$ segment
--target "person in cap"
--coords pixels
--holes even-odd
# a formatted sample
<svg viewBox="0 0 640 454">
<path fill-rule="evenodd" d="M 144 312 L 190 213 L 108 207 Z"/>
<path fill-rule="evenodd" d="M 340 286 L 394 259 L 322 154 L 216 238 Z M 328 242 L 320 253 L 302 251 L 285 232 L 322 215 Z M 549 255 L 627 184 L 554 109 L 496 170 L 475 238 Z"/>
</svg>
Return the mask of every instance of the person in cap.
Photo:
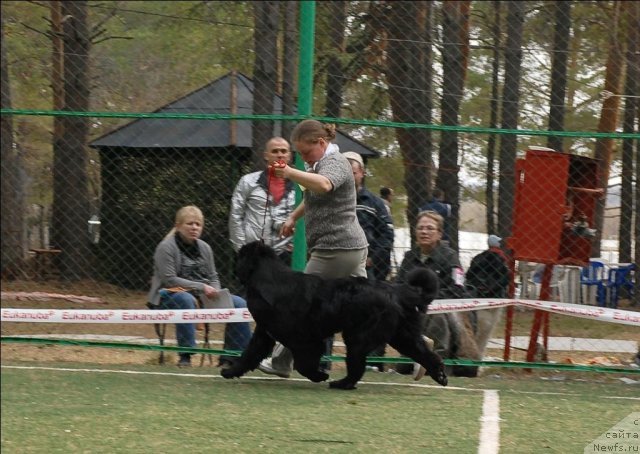
<svg viewBox="0 0 640 454">
<path fill-rule="evenodd" d="M 366 265 L 367 275 L 370 280 L 385 281 L 391 270 L 391 254 L 394 238 L 394 228 L 392 219 L 383 200 L 375 195 L 366 188 L 364 183 L 365 175 L 365 168 L 363 159 L 359 153 L 348 151 L 343 154 L 348 160 L 351 165 L 357 194 L 356 209 L 358 221 L 366 236 L 369 245 Z M 369 356 L 384 356 L 386 347 L 383 343 L 372 352 Z M 382 372 L 385 368 L 384 363 L 372 363 L 370 367 Z"/>
<path fill-rule="evenodd" d="M 380 190 L 380 197 L 383 201 L 389 213 L 390 215 L 391 213 L 391 207 L 392 199 L 394 194 L 392 189 L 388 187 L 381 187 Z"/>
<path fill-rule="evenodd" d="M 432 196 L 431 200 L 420 208 L 420 211 L 434 211 L 440 215 L 443 219 L 442 241 L 449 241 L 449 225 L 447 225 L 447 220 L 452 216 L 452 206 L 444 201 L 444 192 L 441 188 L 435 187 L 432 192 Z"/>
<path fill-rule="evenodd" d="M 366 266 L 368 278 L 372 280 L 385 281 L 390 271 L 391 265 L 391 254 L 394 238 L 394 230 L 393 221 L 382 199 L 378 197 L 366 188 L 364 181 L 365 177 L 365 168 L 363 159 L 359 153 L 348 151 L 342 154 L 349 160 L 353 173 L 357 193 L 356 210 L 358 221 L 365 233 L 369 246 Z"/>
<path fill-rule="evenodd" d="M 477 297 L 486 298 L 494 297 L 497 298 L 506 298 L 510 275 L 507 256 L 500 247 L 502 239 L 495 235 L 489 235 L 488 240 L 488 249 L 475 256 L 472 260 L 469 268 L 466 274 L 466 283 L 472 294 Z"/>
<path fill-rule="evenodd" d="M 496 253 L 502 257 L 506 265 L 508 266 L 509 260 L 505 253 L 501 248 L 502 238 L 492 234 L 488 238 L 488 242 L 489 250 Z"/>
</svg>

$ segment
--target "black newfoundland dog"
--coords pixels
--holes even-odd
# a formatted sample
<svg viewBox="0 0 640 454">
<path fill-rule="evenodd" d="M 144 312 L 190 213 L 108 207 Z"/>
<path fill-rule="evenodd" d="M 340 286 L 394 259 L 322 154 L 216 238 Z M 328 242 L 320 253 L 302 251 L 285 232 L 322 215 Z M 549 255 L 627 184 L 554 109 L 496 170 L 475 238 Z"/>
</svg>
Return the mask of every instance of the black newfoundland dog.
<svg viewBox="0 0 640 454">
<path fill-rule="evenodd" d="M 327 279 L 290 270 L 277 256 L 273 249 L 256 240 L 240 248 L 236 274 L 246 288 L 248 308 L 256 323 L 250 343 L 239 359 L 230 368 L 220 371 L 224 378 L 239 377 L 258 366 L 261 360 L 269 356 L 277 340 L 292 351 L 294 359 L 294 368 L 302 375 L 314 382 L 326 381 L 329 376 L 318 367 L 326 345 L 323 340 L 340 331 L 346 347 L 347 377 L 329 383 L 331 388 L 354 389 L 365 372 L 367 354 L 380 345 L 386 343 L 423 366 L 437 383 L 447 386 L 447 377 L 442 359 L 427 347 L 421 335 L 422 319 L 438 290 L 437 276 L 431 270 L 419 269 L 409 275 L 408 284 L 396 285 L 368 281 L 364 278 Z"/>
</svg>

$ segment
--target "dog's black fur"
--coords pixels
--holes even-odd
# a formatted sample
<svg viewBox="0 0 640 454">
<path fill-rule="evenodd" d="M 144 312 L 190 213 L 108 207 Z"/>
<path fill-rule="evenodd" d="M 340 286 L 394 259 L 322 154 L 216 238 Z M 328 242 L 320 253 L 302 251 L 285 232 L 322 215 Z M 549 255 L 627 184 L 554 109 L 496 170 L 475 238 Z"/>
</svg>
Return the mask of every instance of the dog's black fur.
<svg viewBox="0 0 640 454">
<path fill-rule="evenodd" d="M 258 366 L 261 360 L 268 357 L 277 340 L 292 351 L 294 359 L 294 369 L 313 382 L 325 381 L 329 376 L 318 367 L 325 348 L 325 339 L 341 331 L 346 348 L 347 377 L 330 383 L 331 388 L 354 389 L 365 372 L 366 355 L 379 345 L 387 343 L 399 352 L 424 366 L 435 381 L 446 387 L 447 380 L 442 359 L 427 347 L 421 335 L 422 318 L 438 290 L 438 278 L 432 271 L 421 268 L 410 274 L 406 285 L 371 282 L 363 278 L 328 279 L 293 271 L 280 261 L 273 250 L 258 240 L 240 248 L 236 270 L 238 277 L 246 289 L 248 308 L 256 323 L 252 339 L 240 358 L 230 368 L 220 371 L 224 378 L 239 377 Z"/>
</svg>

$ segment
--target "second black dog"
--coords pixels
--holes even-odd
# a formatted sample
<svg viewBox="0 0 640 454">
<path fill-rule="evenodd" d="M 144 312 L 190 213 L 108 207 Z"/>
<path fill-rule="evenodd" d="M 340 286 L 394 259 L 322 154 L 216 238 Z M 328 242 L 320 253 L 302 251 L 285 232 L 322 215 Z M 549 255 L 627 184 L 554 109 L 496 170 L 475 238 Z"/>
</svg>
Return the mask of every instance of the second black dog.
<svg viewBox="0 0 640 454">
<path fill-rule="evenodd" d="M 279 260 L 273 249 L 256 240 L 240 248 L 236 273 L 247 291 L 248 308 L 257 324 L 247 349 L 232 367 L 220 371 L 224 378 L 239 377 L 258 366 L 261 360 L 268 357 L 277 340 L 292 351 L 294 359 L 294 368 L 302 375 L 314 382 L 326 381 L 329 376 L 318 367 L 326 344 L 323 340 L 340 331 L 346 348 L 347 376 L 330 384 L 331 388 L 354 389 L 365 372 L 367 354 L 379 345 L 387 343 L 403 355 L 409 357 L 426 368 L 430 376 L 441 385 L 446 386 L 447 380 L 442 359 L 427 347 L 421 335 L 422 318 L 438 290 L 438 278 L 432 271 L 420 268 L 408 275 L 408 284 L 400 285 L 372 282 L 362 278 L 328 279 L 293 271 Z"/>
</svg>

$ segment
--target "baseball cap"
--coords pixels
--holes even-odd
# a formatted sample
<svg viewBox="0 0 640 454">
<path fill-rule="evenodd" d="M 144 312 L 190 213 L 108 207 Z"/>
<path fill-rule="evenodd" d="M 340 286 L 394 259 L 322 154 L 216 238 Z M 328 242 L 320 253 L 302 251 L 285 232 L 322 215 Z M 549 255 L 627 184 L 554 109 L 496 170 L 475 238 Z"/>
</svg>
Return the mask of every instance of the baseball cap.
<svg viewBox="0 0 640 454">
<path fill-rule="evenodd" d="M 352 160 L 358 162 L 363 170 L 365 168 L 363 159 L 360 154 L 357 153 L 352 151 L 348 151 L 343 153 L 343 156 L 347 158 L 348 160 Z"/>
<path fill-rule="evenodd" d="M 489 235 L 488 239 L 488 243 L 489 247 L 499 247 L 502 240 L 503 239 L 495 235 Z"/>
</svg>

